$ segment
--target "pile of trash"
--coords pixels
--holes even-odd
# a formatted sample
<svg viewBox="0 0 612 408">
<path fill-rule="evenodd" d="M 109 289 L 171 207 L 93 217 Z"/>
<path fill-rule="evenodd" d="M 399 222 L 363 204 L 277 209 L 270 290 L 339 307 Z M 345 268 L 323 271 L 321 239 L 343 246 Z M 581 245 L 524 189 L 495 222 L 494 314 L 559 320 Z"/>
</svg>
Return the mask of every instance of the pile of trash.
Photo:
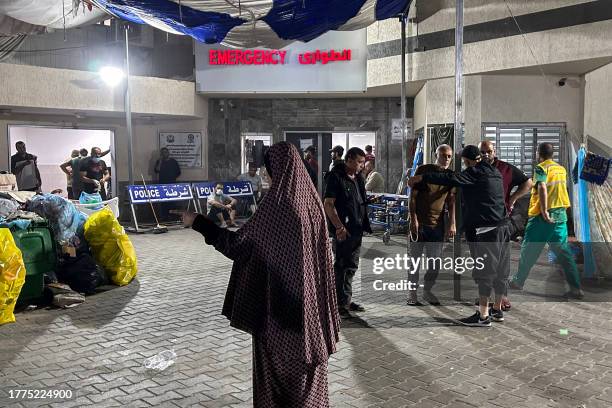
<svg viewBox="0 0 612 408">
<path fill-rule="evenodd" d="M 41 306 L 73 307 L 85 301 L 85 295 L 95 294 L 101 286 L 112 284 L 120 286 L 129 284 L 137 272 L 137 259 L 133 245 L 111 209 L 105 207 L 88 215 L 80 212 L 72 202 L 58 195 L 50 194 L 36 195 L 31 192 L 0 192 L 0 324 L 14 321 L 14 309 L 16 304 L 25 301 Z"/>
</svg>

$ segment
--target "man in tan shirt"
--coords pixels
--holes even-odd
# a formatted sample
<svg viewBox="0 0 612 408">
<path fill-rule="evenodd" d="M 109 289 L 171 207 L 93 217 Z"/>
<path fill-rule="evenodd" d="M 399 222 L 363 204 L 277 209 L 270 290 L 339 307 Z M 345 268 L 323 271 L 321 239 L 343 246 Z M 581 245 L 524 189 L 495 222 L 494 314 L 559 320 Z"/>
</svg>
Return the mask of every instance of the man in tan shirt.
<svg viewBox="0 0 612 408">
<path fill-rule="evenodd" d="M 454 237 L 456 230 L 454 213 L 455 199 L 455 189 L 451 187 L 420 182 L 411 190 L 410 211 L 410 236 L 416 241 L 409 243 L 411 257 L 419 257 L 426 252 L 427 257 L 440 257 L 445 236 Z M 433 172 L 448 172 L 453 155 L 452 148 L 447 145 L 440 145 L 436 151 L 436 163 L 419 166 L 415 172 L 415 176 Z M 439 301 L 431 291 L 439 273 L 438 263 L 431 262 L 424 278 L 423 300 L 433 305 L 439 305 Z M 407 304 L 411 306 L 421 305 L 418 300 L 416 289 L 408 292 Z M 419 280 L 419 269 L 409 274 L 409 280 L 414 283 L 413 287 L 417 288 Z M 449 213 L 449 222 L 446 226 L 445 218 L 446 208 Z"/>
</svg>

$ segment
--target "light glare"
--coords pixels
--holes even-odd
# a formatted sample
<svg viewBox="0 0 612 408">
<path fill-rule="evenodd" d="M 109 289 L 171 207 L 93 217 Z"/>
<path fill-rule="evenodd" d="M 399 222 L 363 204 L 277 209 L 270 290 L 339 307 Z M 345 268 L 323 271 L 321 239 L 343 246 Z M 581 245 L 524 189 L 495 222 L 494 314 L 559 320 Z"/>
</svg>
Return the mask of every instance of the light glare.
<svg viewBox="0 0 612 408">
<path fill-rule="evenodd" d="M 115 67 L 107 66 L 109 67 L 103 67 L 99 70 L 99 74 L 102 80 L 108 85 L 112 87 L 116 86 L 122 81 L 125 76 L 124 72 L 120 69 Z"/>
</svg>

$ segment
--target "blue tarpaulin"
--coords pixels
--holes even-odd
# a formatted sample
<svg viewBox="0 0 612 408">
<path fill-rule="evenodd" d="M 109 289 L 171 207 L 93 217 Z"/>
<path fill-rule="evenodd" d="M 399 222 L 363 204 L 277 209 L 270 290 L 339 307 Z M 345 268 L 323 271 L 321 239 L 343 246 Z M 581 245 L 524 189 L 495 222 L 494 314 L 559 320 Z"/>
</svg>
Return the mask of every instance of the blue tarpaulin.
<svg viewBox="0 0 612 408">
<path fill-rule="evenodd" d="M 239 47 L 262 46 L 279 46 L 279 40 L 288 43 L 294 41 L 309 41 L 331 30 L 352 30 L 364 28 L 376 21 L 398 16 L 407 9 L 412 0 L 237 0 L 231 1 L 221 0 L 194 0 L 190 1 L 152 0 L 145 1 L 129 0 L 94 0 L 95 5 L 117 17 L 134 23 L 147 24 L 171 33 L 189 35 L 200 42 L 209 43 L 221 43 Z"/>
</svg>

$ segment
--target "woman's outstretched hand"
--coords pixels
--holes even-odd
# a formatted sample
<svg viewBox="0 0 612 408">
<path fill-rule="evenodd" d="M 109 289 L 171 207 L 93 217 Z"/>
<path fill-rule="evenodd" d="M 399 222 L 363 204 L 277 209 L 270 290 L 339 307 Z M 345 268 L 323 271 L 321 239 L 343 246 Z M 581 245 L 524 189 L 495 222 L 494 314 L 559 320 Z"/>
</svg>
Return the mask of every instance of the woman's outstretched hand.
<svg viewBox="0 0 612 408">
<path fill-rule="evenodd" d="M 190 211 L 187 211 L 182 213 L 182 221 L 185 227 L 187 227 L 191 228 L 195 219 L 196 218 L 198 214 L 194 212 Z"/>
</svg>

